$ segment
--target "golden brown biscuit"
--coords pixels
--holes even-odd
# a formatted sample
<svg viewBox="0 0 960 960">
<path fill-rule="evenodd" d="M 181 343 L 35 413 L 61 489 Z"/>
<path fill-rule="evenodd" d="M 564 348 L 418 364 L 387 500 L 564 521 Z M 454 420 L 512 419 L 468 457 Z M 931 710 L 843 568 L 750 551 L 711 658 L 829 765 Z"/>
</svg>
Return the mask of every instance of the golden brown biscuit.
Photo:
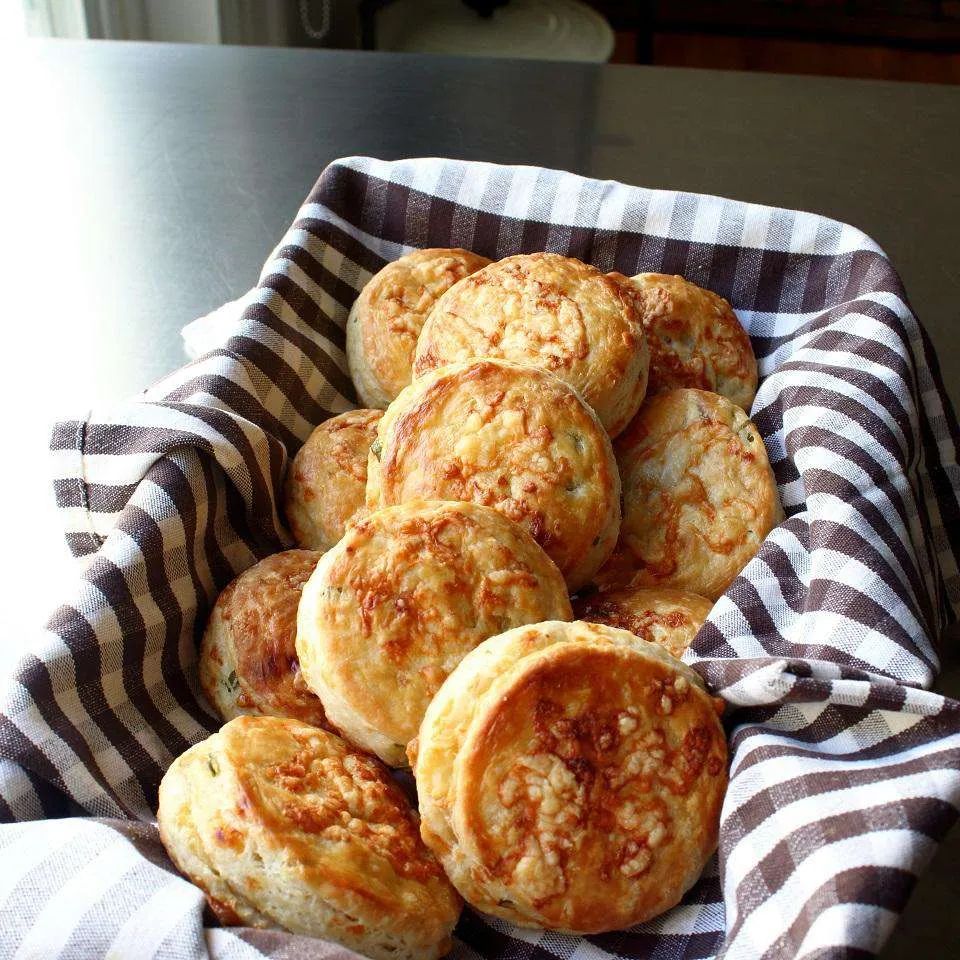
<svg viewBox="0 0 960 960">
<path fill-rule="evenodd" d="M 416 348 L 413 376 L 420 376 L 443 365 L 476 357 L 495 357 L 542 366 L 575 388 L 596 413 L 612 437 L 624 428 L 640 406 L 647 388 L 648 354 L 641 320 L 621 286 L 583 262 L 549 252 L 511 256 L 472 274 L 452 287 L 437 303 L 426 320 Z"/>
<path fill-rule="evenodd" d="M 619 480 L 610 441 L 593 412 L 567 384 L 540 368 L 495 359 L 480 359 L 443 367 L 415 381 L 391 404 L 379 425 L 368 468 L 367 504 L 372 508 L 423 498 L 470 501 L 490 506 L 527 529 L 560 569 L 571 592 L 588 581 L 613 548 L 620 522 Z"/>
<path fill-rule="evenodd" d="M 730 305 L 725 299 L 678 276 L 642 272 L 631 279 L 619 274 L 609 274 L 633 292 L 636 309 L 643 322 L 650 353 L 648 394 L 652 394 L 679 387 L 692 387 L 719 393 L 748 411 L 756 394 L 758 381 L 757 365 L 750 339 Z"/>
<path fill-rule="evenodd" d="M 321 553 L 304 550 L 290 550 L 267 557 L 244 572 L 223 590 L 215 603 L 202 640 L 198 667 L 201 686 L 206 697 L 225 721 L 247 713 L 291 717 L 319 726 L 326 723 L 321 701 L 304 684 L 295 647 L 296 617 L 302 589 L 321 557 Z"/>
<path fill-rule="evenodd" d="M 413 251 L 388 264 L 370 279 L 355 302 L 348 318 L 346 344 L 349 370 L 362 402 L 373 408 L 385 408 L 411 380 L 411 371 L 415 347 L 425 318 L 439 297 L 458 281 L 491 262 L 486 258 L 462 249 L 431 248 Z"/>
<path fill-rule="evenodd" d="M 554 564 L 525 530 L 488 507 L 470 503 L 416 501 L 378 511 L 351 526 L 342 540 L 324 556 L 304 590 L 298 616 L 297 647 L 305 681 L 323 702 L 328 717 L 349 740 L 394 766 L 406 765 L 406 744 L 417 734 L 426 706 L 451 670 L 481 640 L 515 626 L 546 620 L 572 620 L 572 613 L 563 578 Z"/>
<path fill-rule="evenodd" d="M 480 909 L 518 924 L 591 934 L 626 927 L 670 909 L 694 883 L 717 844 L 719 815 L 726 784 L 726 741 L 715 707 L 696 674 L 656 645 L 606 625 L 546 623 L 514 629 L 481 644 L 453 671 L 427 710 L 418 740 L 410 745 L 422 816 L 421 833 L 465 898 Z"/>
<path fill-rule="evenodd" d="M 272 928 L 332 940 L 377 960 L 432 959 L 446 954 L 461 905 L 437 862 L 418 837 L 417 818 L 399 787 L 376 759 L 355 751 L 336 735 L 292 720 L 268 717 L 240 717 L 175 760 L 160 783 L 158 818 L 161 839 L 175 865 L 205 892 L 212 908 L 223 923 Z"/>
<path fill-rule="evenodd" d="M 316 427 L 294 458 L 288 471 L 285 484 L 285 511 L 290 530 L 299 546 L 316 550 L 326 550 L 341 538 L 348 521 L 363 507 L 369 449 L 376 435 L 376 426 L 383 414 L 380 410 L 356 409 L 328 419 Z"/>
<path fill-rule="evenodd" d="M 691 591 L 715 601 L 758 550 L 766 534 L 783 518 L 778 491 L 762 439 L 742 408 L 717 394 L 693 389 L 675 389 L 650 398 L 618 443 L 617 453 L 623 484 L 624 517 L 616 550 L 596 578 L 602 588 L 639 587 L 664 587 Z"/>
<path fill-rule="evenodd" d="M 573 610 L 577 619 L 628 630 L 642 639 L 660 645 L 678 660 L 691 643 L 712 609 L 712 602 L 697 594 L 676 590 L 631 588 L 623 590 L 605 593 L 596 593 L 576 599 Z"/>
</svg>

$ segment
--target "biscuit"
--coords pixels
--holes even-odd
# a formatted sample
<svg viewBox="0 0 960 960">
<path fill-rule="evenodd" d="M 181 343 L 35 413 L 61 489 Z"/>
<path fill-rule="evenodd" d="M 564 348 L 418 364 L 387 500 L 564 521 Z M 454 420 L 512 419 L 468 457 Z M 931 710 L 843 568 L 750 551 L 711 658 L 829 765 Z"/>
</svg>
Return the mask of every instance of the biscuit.
<svg viewBox="0 0 960 960">
<path fill-rule="evenodd" d="M 325 555 L 304 589 L 298 615 L 297 648 L 305 681 L 320 698 L 332 723 L 352 742 L 394 766 L 406 765 L 406 745 L 417 733 L 425 708 L 449 673 L 469 650 L 486 638 L 516 626 L 546 620 L 571 620 L 573 615 L 563 579 L 555 565 L 525 530 L 488 507 L 470 503 L 416 501 L 380 510 L 352 525 L 342 540 Z"/>
<path fill-rule="evenodd" d="M 693 592 L 716 601 L 758 550 L 764 538 L 783 517 L 776 484 L 762 439 L 742 408 L 719 395 L 695 389 L 675 389 L 650 398 L 618 443 L 617 454 L 623 485 L 623 521 L 617 548 L 596 579 L 604 590 L 625 587 L 664 587 Z"/>
<path fill-rule="evenodd" d="M 596 593 L 577 599 L 574 604 L 574 612 L 577 619 L 627 630 L 644 640 L 658 644 L 678 660 L 690 645 L 712 608 L 712 602 L 697 594 L 675 590 L 635 588 L 605 593 Z"/>
<path fill-rule="evenodd" d="M 490 506 L 527 529 L 561 570 L 571 592 L 589 581 L 613 548 L 620 522 L 620 483 L 610 441 L 594 413 L 568 385 L 541 368 L 495 359 L 478 359 L 443 367 L 420 378 L 403 391 L 380 421 L 368 468 L 367 506 L 393 505 L 417 498 L 471 501 Z"/>
<path fill-rule="evenodd" d="M 649 395 L 678 387 L 698 388 L 721 394 L 748 411 L 756 394 L 758 382 L 757 364 L 750 339 L 730 305 L 725 299 L 678 276 L 642 272 L 631 279 L 619 274 L 609 274 L 632 292 L 637 312 L 642 318 L 649 349 Z"/>
<path fill-rule="evenodd" d="M 267 557 L 240 575 L 221 592 L 211 613 L 201 644 L 198 667 L 201 687 L 207 699 L 225 721 L 244 714 L 259 714 L 292 717 L 317 726 L 326 725 L 325 715 L 320 700 L 304 685 L 295 648 L 296 615 L 302 589 L 321 557 L 320 553 L 303 550 L 290 550 Z"/>
<path fill-rule="evenodd" d="M 717 845 L 719 814 L 726 786 L 726 743 L 715 705 L 694 672 L 659 648 L 624 630 L 594 624 L 549 622 L 515 629 L 485 641 L 461 661 L 428 707 L 418 739 L 410 747 L 422 815 L 421 834 L 467 901 L 484 911 L 515 923 L 573 933 L 595 933 L 632 926 L 673 907 L 696 880 Z"/>
<path fill-rule="evenodd" d="M 622 431 L 640 406 L 647 388 L 648 352 L 641 320 L 623 289 L 595 268 L 580 261 L 548 252 L 511 256 L 472 274 L 452 287 L 436 304 L 423 326 L 414 361 L 415 378 L 446 364 L 484 355 L 542 366 L 575 388 L 596 413 L 611 437 Z"/>
<path fill-rule="evenodd" d="M 161 839 L 175 865 L 206 894 L 212 908 L 223 924 L 273 928 L 334 941 L 377 960 L 438 958 L 448 951 L 461 904 L 437 861 L 418 836 L 418 819 L 398 786 L 376 759 L 353 750 L 340 737 L 294 720 L 268 717 L 239 717 L 174 761 L 160 784 L 158 818 Z"/>
<path fill-rule="evenodd" d="M 386 265 L 368 281 L 352 307 L 347 322 L 346 347 L 349 370 L 358 394 L 365 406 L 384 409 L 411 380 L 411 370 L 415 347 L 425 318 L 439 297 L 458 281 L 490 263 L 489 259 L 462 249 L 433 248 L 413 251 Z"/>
<path fill-rule="evenodd" d="M 376 435 L 376 425 L 383 414 L 380 410 L 356 409 L 328 419 L 316 427 L 294 458 L 288 470 L 284 491 L 285 511 L 288 524 L 298 546 L 316 550 L 326 550 L 341 538 L 347 523 L 363 505 L 369 449 Z"/>
</svg>

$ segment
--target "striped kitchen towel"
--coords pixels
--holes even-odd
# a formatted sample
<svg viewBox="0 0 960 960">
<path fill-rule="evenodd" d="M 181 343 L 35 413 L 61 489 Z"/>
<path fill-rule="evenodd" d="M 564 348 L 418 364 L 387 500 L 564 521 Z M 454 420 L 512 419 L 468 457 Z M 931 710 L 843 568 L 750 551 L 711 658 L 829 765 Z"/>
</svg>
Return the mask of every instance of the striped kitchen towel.
<svg viewBox="0 0 960 960">
<path fill-rule="evenodd" d="M 218 726 L 197 690 L 196 641 L 219 588 L 258 558 L 289 545 L 276 500 L 289 458 L 314 425 L 356 403 L 344 358 L 344 321 L 359 288 L 386 262 L 417 246 L 463 246 L 493 258 L 549 249 L 578 257 L 606 270 L 676 272 L 729 298 L 752 337 L 763 379 L 752 413 L 770 454 L 788 516 L 717 604 L 687 657 L 726 703 L 733 762 L 717 857 L 678 908 L 632 930 L 582 938 L 519 929 L 467 910 L 457 930 L 456 957 L 525 958 L 851 957 L 877 952 L 960 803 L 960 705 L 928 691 L 939 669 L 935 643 L 960 601 L 957 427 L 930 346 L 883 251 L 859 231 L 823 217 L 682 193 L 646 190 L 542 169 L 427 159 L 390 163 L 351 157 L 327 168 L 240 310 L 208 352 L 119 409 L 58 425 L 53 438 L 57 496 L 78 566 L 76 581 L 4 691 L 0 721 L 0 957 L 322 957 L 347 951 L 274 931 L 218 928 L 204 910 L 202 894 L 175 873 L 157 840 L 154 818 L 159 780 L 172 759 Z"/>
</svg>

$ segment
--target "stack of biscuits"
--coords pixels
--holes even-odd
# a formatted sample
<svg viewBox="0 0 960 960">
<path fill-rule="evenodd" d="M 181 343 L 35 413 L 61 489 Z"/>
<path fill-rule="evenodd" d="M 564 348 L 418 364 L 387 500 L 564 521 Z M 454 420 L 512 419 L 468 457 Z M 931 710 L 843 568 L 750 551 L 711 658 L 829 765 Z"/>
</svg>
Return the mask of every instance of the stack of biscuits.
<svg viewBox="0 0 960 960">
<path fill-rule="evenodd" d="M 240 575 L 217 598 L 198 656 L 200 685 L 225 726 L 175 760 L 161 783 L 158 819 L 162 839 L 176 865 L 203 890 L 220 922 L 278 928 L 335 941 L 374 958 L 435 958 L 447 952 L 462 903 L 519 925 L 575 933 L 615 931 L 649 919 L 679 903 L 716 848 L 727 775 L 727 748 L 718 702 L 681 658 L 713 607 L 783 514 L 764 445 L 747 412 L 757 390 L 757 366 L 749 339 L 726 300 L 677 276 L 606 274 L 575 259 L 543 252 L 492 261 L 460 249 L 424 249 L 403 256 L 369 279 L 348 316 L 346 356 L 363 408 L 319 424 L 288 468 L 284 493 L 286 519 L 299 548 L 270 556 Z M 415 805 L 395 771 L 410 767 L 416 785 Z"/>
</svg>

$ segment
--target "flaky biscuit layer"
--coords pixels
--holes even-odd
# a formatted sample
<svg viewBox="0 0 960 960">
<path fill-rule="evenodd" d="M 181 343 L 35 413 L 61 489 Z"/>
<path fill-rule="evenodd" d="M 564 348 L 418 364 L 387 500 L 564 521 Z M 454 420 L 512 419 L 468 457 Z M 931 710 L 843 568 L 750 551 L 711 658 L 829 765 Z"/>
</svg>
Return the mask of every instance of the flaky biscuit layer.
<svg viewBox="0 0 960 960">
<path fill-rule="evenodd" d="M 346 345 L 349 370 L 362 402 L 372 408 L 385 408 L 411 380 L 414 352 L 425 318 L 438 299 L 455 283 L 491 262 L 486 258 L 462 249 L 429 248 L 413 251 L 386 265 L 367 282 L 351 309 L 347 322 Z"/>
<path fill-rule="evenodd" d="M 485 355 L 541 366 L 573 386 L 595 412 L 612 437 L 620 433 L 640 406 L 647 388 L 648 352 L 641 318 L 621 286 L 588 264 L 550 252 L 511 256 L 490 265 L 457 283 L 438 301 L 425 321 L 416 349 L 414 377 L 447 364 Z"/>
<path fill-rule="evenodd" d="M 394 766 L 406 765 L 406 744 L 417 734 L 424 711 L 439 687 L 465 654 L 488 637 L 515 626 L 550 619 L 573 618 L 563 579 L 558 569 L 526 531 L 491 508 L 467 502 L 414 501 L 374 512 L 351 526 L 342 540 L 323 557 L 305 588 L 298 615 L 297 648 L 305 682 L 322 698 L 328 717 L 347 738 Z"/>
<path fill-rule="evenodd" d="M 291 550 L 269 556 L 240 575 L 222 591 L 213 608 L 201 644 L 198 667 L 201 686 L 208 700 L 225 721 L 246 714 L 287 716 L 318 726 L 326 725 L 325 713 L 319 700 L 303 683 L 295 646 L 296 618 L 302 590 L 321 557 L 320 553 L 308 550 Z"/>
<path fill-rule="evenodd" d="M 659 647 L 620 629 L 577 622 L 541 624 L 515 629 L 485 642 L 465 657 L 432 701 L 411 751 L 421 807 L 423 838 L 441 859 L 450 878 L 469 902 L 485 911 L 520 924 L 583 934 L 623 928 L 668 910 L 695 881 L 716 845 L 720 807 L 726 786 L 726 742 L 714 705 L 694 673 Z"/>
<path fill-rule="evenodd" d="M 618 274 L 610 274 L 632 295 L 638 315 L 642 318 L 650 355 L 648 394 L 681 387 L 691 387 L 719 393 L 749 412 L 757 390 L 758 380 L 757 364 L 750 339 L 730 305 L 724 298 L 679 276 L 643 272 L 631 278 Z"/>
<path fill-rule="evenodd" d="M 620 523 L 620 483 L 610 441 L 596 416 L 571 387 L 541 368 L 495 359 L 480 359 L 445 366 L 416 380 L 391 404 L 380 423 L 368 466 L 367 504 L 372 508 L 419 499 L 463 500 L 487 505 L 526 528 L 560 569 L 571 592 L 588 582 L 612 549 Z"/>
<path fill-rule="evenodd" d="M 461 904 L 434 857 L 419 840 L 416 816 L 404 795 L 377 760 L 352 750 L 340 737 L 295 721 L 264 717 L 240 717 L 178 758 L 161 781 L 158 820 L 162 840 L 176 865 L 207 893 L 212 907 L 224 923 L 277 928 L 339 942 L 377 960 L 396 958 L 431 960 L 447 952 Z"/>
<path fill-rule="evenodd" d="M 632 587 L 662 587 L 690 591 L 715 601 L 756 553 L 765 537 L 783 516 L 777 486 L 761 436 L 742 408 L 718 394 L 694 389 L 675 389 L 653 396 L 617 442 L 617 456 L 622 478 L 624 515 L 617 547 L 595 580 L 605 589 Z"/>
<path fill-rule="evenodd" d="M 341 538 L 347 523 L 364 505 L 369 449 L 376 435 L 377 424 L 382 415 L 380 410 L 356 409 L 328 419 L 315 428 L 306 442 L 296 454 L 288 469 L 284 490 L 284 507 L 288 525 L 298 545 L 307 549 L 326 550 Z"/>
</svg>

